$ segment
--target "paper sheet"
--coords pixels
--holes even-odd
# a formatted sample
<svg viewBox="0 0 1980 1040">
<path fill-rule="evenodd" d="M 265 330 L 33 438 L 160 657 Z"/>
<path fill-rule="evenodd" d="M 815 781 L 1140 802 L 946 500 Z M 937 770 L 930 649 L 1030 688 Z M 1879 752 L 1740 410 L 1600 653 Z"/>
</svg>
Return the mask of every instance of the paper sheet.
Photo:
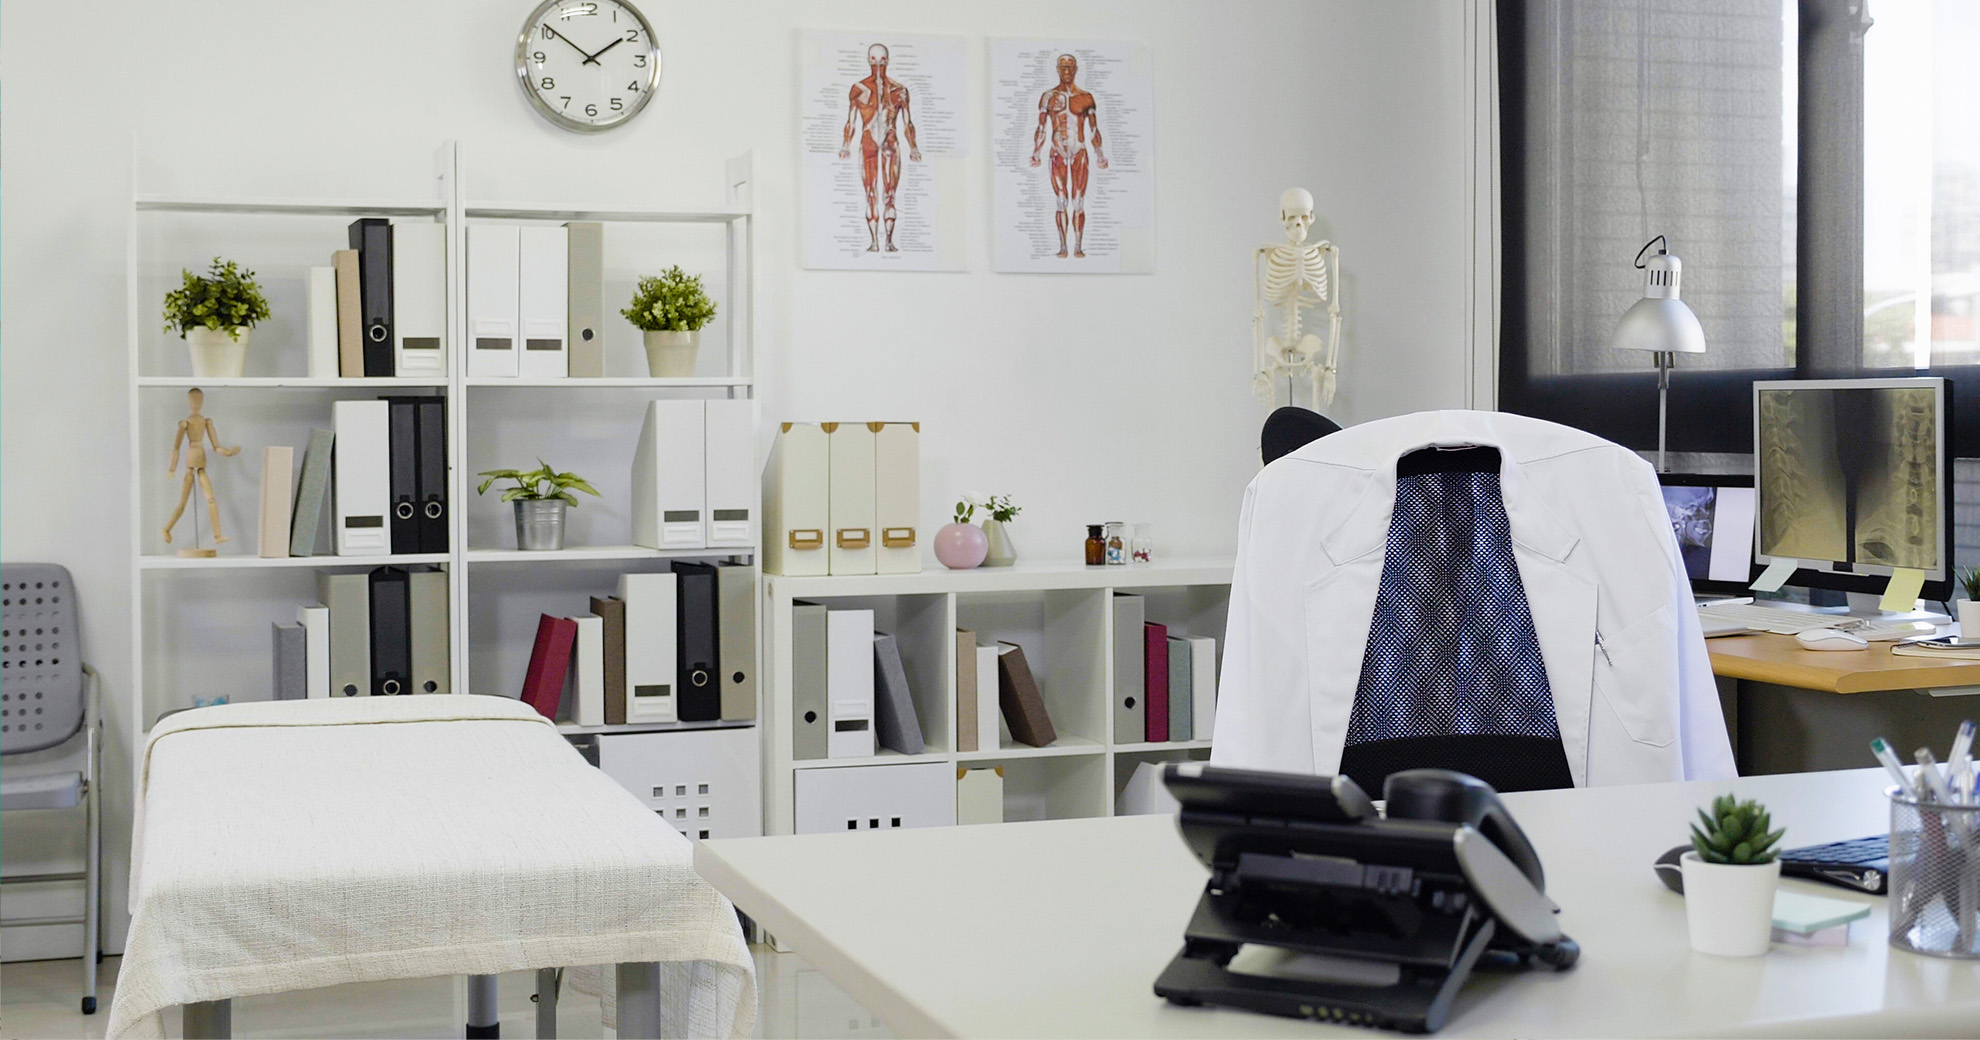
<svg viewBox="0 0 1980 1040">
<path fill-rule="evenodd" d="M 1899 613 L 1914 611 L 1926 576 L 1923 570 L 1904 568 L 1895 568 L 1880 603 L 1880 609 L 1886 612 Z"/>
<path fill-rule="evenodd" d="M 1800 566 L 1800 560 L 1791 558 L 1775 558 L 1749 587 L 1755 592 L 1774 592 L 1779 590 Z"/>
</svg>

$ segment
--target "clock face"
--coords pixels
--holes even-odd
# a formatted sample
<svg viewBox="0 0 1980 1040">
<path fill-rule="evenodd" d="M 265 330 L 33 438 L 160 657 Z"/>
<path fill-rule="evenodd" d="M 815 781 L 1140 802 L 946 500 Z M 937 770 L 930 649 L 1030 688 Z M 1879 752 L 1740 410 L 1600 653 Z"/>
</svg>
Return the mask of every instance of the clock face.
<svg viewBox="0 0 1980 1040">
<path fill-rule="evenodd" d="M 623 0 L 545 0 L 530 14 L 519 36 L 516 56 L 517 76 L 524 92 L 539 111 L 557 125 L 578 132 L 599 132 L 625 124 L 646 105 L 657 87 L 662 57 L 649 25 L 636 8 Z"/>
</svg>

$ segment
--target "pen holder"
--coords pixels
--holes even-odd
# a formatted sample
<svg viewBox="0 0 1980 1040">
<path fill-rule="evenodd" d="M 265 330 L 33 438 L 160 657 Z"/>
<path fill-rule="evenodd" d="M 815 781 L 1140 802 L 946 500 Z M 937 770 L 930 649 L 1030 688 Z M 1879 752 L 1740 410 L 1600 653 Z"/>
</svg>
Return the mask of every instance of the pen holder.
<svg viewBox="0 0 1980 1040">
<path fill-rule="evenodd" d="M 1888 789 L 1891 805 L 1888 908 L 1891 946 L 1918 954 L 1963 959 L 1980 959 L 1980 848 L 1980 807 L 1920 803 L 1892 787 Z"/>
</svg>

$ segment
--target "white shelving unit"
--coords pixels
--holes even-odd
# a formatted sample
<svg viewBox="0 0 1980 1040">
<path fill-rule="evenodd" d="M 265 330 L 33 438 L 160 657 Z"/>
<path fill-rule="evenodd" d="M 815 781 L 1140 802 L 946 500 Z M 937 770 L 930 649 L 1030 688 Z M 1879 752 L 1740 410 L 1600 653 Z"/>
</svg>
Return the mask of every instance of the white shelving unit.
<svg viewBox="0 0 1980 1040">
<path fill-rule="evenodd" d="M 1133 592 L 1146 598 L 1148 618 L 1192 635 L 1223 639 L 1233 565 L 1231 559 L 1176 559 L 1145 567 L 1087 567 L 1072 563 L 1019 564 L 1015 567 L 873 576 L 767 576 L 762 635 L 767 666 L 763 699 L 765 834 L 792 834 L 796 815 L 797 775 L 805 771 L 945 762 L 960 768 L 1005 767 L 1006 820 L 1112 815 L 1116 795 L 1139 762 L 1207 757 L 1210 740 L 1146 743 L 1140 734 L 1113 734 L 1113 592 Z M 893 632 L 900 642 L 927 751 L 912 756 L 886 751 L 860 758 L 794 759 L 792 605 L 801 600 L 840 609 L 874 609 L 877 629 Z M 955 631 L 959 628 L 974 630 L 983 645 L 1000 638 L 1023 646 L 1060 738 L 1040 749 L 1006 741 L 1000 748 L 957 752 Z"/>
<path fill-rule="evenodd" d="M 580 614 L 587 595 L 610 595 L 621 570 L 661 568 L 680 558 L 756 560 L 759 547 L 681 552 L 629 546 L 629 470 L 644 401 L 660 395 L 754 398 L 753 156 L 732 160 L 725 172 L 731 208 L 697 211 L 544 203 L 477 203 L 465 195 L 462 155 L 451 141 L 436 151 L 431 199 L 311 200 L 133 195 L 128 228 L 129 415 L 133 471 L 131 503 L 133 754 L 160 713 L 191 705 L 195 696 L 265 697 L 270 666 L 268 624 L 292 620 L 296 606 L 314 601 L 315 572 L 422 564 L 449 570 L 453 690 L 516 695 L 538 613 Z M 675 248 L 663 230 L 680 225 L 713 239 L 681 245 L 683 267 L 714 274 L 718 345 L 703 347 L 705 373 L 686 379 L 647 378 L 635 348 L 638 332 L 608 313 L 605 343 L 628 372 L 592 379 L 468 379 L 466 374 L 465 226 L 475 222 L 607 222 L 607 305 L 630 297 L 629 275 L 667 266 Z M 263 559 L 255 555 L 260 447 L 304 444 L 309 427 L 329 427 L 333 401 L 431 389 L 448 400 L 450 552 L 369 557 L 321 556 Z M 439 378 L 309 378 L 301 288 L 307 267 L 327 264 L 353 219 L 375 216 L 446 224 L 449 374 Z M 253 333 L 248 376 L 228 380 L 191 378 L 183 342 L 158 327 L 157 304 L 182 267 L 198 268 L 216 252 L 256 269 L 276 315 Z M 483 443 L 499 448 L 540 438 L 561 441 L 567 462 L 607 493 L 571 514 L 584 520 L 560 552 L 518 552 L 496 495 L 476 496 L 476 471 L 533 462 L 533 458 L 483 459 Z M 183 558 L 174 551 L 192 538 L 191 526 L 181 520 L 178 545 L 165 546 L 158 532 L 177 491 L 176 475 L 165 492 L 162 451 L 192 387 L 201 388 L 224 443 L 242 445 L 239 457 L 210 461 L 230 541 L 216 558 Z M 652 734 L 756 725 L 749 722 L 559 728 L 570 735 Z M 612 238 L 628 227 L 662 231 L 658 239 L 625 232 L 640 254 L 614 268 Z M 618 536 L 587 545 L 583 533 L 616 524 Z M 206 526 L 202 500 L 195 490 L 186 514 Z M 616 452 L 626 465 L 592 460 Z"/>
</svg>

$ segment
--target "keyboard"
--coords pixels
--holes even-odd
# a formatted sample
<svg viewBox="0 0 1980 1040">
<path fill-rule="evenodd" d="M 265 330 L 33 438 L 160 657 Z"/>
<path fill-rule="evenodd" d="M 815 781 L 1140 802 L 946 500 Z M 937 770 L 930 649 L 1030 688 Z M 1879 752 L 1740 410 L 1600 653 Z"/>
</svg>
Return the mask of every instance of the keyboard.
<svg viewBox="0 0 1980 1040">
<path fill-rule="evenodd" d="M 1893 622 L 1881 624 L 1849 615 L 1816 613 L 1750 604 L 1699 606 L 1700 621 L 1709 629 L 1740 626 L 1761 631 L 1787 635 L 1818 629 L 1842 629 L 1872 642 L 1887 641 L 1930 635 L 1937 631 L 1935 625 L 1917 622 Z"/>
<path fill-rule="evenodd" d="M 1870 894 L 1887 894 L 1888 874 L 1888 835 L 1870 837 L 1784 851 L 1780 855 L 1783 875 L 1811 879 Z"/>
</svg>

